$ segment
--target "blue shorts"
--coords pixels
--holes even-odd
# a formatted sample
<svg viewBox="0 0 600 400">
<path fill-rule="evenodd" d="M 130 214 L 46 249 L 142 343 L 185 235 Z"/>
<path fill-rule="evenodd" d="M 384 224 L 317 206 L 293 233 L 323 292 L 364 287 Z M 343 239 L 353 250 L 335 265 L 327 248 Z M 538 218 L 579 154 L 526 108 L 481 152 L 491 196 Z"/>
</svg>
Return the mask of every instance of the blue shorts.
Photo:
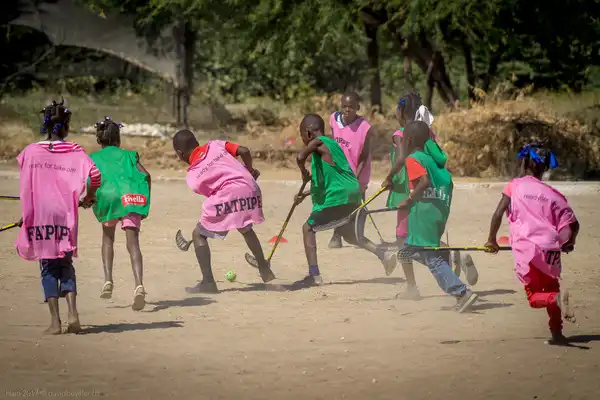
<svg viewBox="0 0 600 400">
<path fill-rule="evenodd" d="M 64 297 L 68 292 L 72 292 L 76 293 L 76 278 L 75 271 L 72 260 L 72 252 L 68 252 L 63 258 L 51 259 L 46 259 L 40 260 L 41 279 L 42 285 L 46 302 L 48 298 L 55 297 Z"/>
</svg>

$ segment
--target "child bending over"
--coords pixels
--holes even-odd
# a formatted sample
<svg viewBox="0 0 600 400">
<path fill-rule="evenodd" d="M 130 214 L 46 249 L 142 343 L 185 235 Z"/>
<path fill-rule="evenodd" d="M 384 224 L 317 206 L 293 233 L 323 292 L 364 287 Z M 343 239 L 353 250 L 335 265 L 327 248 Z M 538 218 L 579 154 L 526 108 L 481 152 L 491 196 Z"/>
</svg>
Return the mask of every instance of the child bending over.
<svg viewBox="0 0 600 400">
<path fill-rule="evenodd" d="M 405 165 L 405 160 L 407 156 L 404 152 L 402 144 L 404 135 L 404 128 L 410 121 L 423 121 L 429 126 L 429 140 L 425 143 L 424 152 L 433 158 L 438 165 L 444 167 L 448 157 L 437 144 L 435 135 L 431 127 L 434 119 L 427 108 L 422 103 L 420 95 L 414 91 L 403 96 L 399 100 L 396 111 L 396 118 L 401 128 L 392 135 L 393 144 L 390 156 L 392 170 L 385 180 L 383 186 L 391 188 L 387 203 L 387 208 L 395 208 L 410 195 L 410 190 Z M 455 251 L 447 255 L 454 263 L 458 274 L 463 270 L 470 285 L 475 285 L 478 280 L 478 272 L 470 255 Z M 407 259 L 402 266 L 407 282 L 407 290 L 400 297 L 418 301 L 421 297 L 416 283 L 412 259 Z M 408 209 L 398 209 L 396 234 L 397 244 L 402 247 L 408 235 Z M 441 242 L 442 247 L 448 245 Z"/>
<path fill-rule="evenodd" d="M 300 125 L 300 132 L 305 148 L 297 155 L 297 163 L 302 175 L 303 182 L 311 182 L 310 190 L 295 197 L 297 205 L 310 195 L 313 204 L 312 212 L 307 221 L 303 226 L 303 237 L 309 272 L 305 280 L 307 284 L 319 284 L 323 282 L 317 262 L 316 233 L 314 229 L 347 218 L 361 203 L 360 185 L 349 164 L 340 145 L 334 140 L 324 135 L 325 124 L 322 118 L 314 113 L 305 116 Z M 362 247 L 377 256 L 383 264 L 386 275 L 390 275 L 396 267 L 396 261 L 394 252 L 379 248 L 373 243 L 366 239 Z M 354 223 L 350 222 L 340 228 L 339 232 L 347 243 L 359 245 L 354 232 Z M 306 161 L 312 154 L 312 174 L 308 172 L 305 165 Z"/>
<path fill-rule="evenodd" d="M 442 290 L 457 299 L 456 310 L 460 313 L 466 311 L 476 301 L 477 297 L 454 273 L 450 267 L 448 253 L 420 249 L 420 247 L 439 247 L 441 238 L 445 229 L 450 209 L 453 189 L 452 178 L 448 170 L 438 163 L 432 156 L 425 152 L 425 146 L 430 136 L 428 124 L 420 121 L 413 121 L 406 124 L 402 143 L 403 151 L 407 155 L 405 163 L 409 187 L 411 191 L 409 196 L 399 204 L 398 208 L 408 211 L 408 234 L 405 242 L 406 246 L 399 251 L 398 256 L 403 265 L 407 264 L 413 259 L 426 264 Z"/>
<path fill-rule="evenodd" d="M 173 147 L 179 158 L 189 164 L 186 181 L 192 191 L 207 198 L 202 205 L 201 217 L 193 232 L 193 240 L 195 251 L 203 277 L 201 282 L 195 287 L 186 289 L 191 293 L 218 293 L 211 266 L 211 255 L 207 238 L 224 239 L 229 231 L 236 229 L 242 234 L 250 250 L 258 262 L 260 275 L 265 284 L 276 278 L 265 258 L 259 239 L 253 229 L 253 225 L 264 222 L 261 191 L 256 181 L 260 173 L 253 167 L 250 151 L 245 147 L 233 143 L 217 140 L 211 140 L 207 144 L 200 146 L 193 133 L 188 130 L 180 130 L 173 138 Z M 243 165 L 235 158 L 239 156 L 243 160 Z"/>
</svg>

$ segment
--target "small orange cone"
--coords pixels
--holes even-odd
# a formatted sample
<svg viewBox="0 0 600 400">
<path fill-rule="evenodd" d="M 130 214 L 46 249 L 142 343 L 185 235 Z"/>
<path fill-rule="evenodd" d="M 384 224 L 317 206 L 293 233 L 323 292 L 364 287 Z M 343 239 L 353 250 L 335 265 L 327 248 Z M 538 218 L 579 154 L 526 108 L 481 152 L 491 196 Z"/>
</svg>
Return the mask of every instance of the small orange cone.
<svg viewBox="0 0 600 400">
<path fill-rule="evenodd" d="M 277 236 L 274 236 L 267 242 L 272 244 L 275 243 L 277 240 Z M 286 239 L 282 236 L 280 240 L 280 243 L 288 243 L 287 239 Z"/>
</svg>

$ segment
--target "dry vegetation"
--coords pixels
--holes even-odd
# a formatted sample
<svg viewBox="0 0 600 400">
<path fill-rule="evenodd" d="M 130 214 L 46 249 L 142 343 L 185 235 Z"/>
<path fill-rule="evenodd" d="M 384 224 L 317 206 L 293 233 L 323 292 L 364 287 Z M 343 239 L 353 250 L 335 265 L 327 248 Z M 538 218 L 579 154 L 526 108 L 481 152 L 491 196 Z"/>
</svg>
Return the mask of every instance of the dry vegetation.
<svg viewBox="0 0 600 400">
<path fill-rule="evenodd" d="M 556 151 L 562 166 L 554 177 L 566 179 L 595 178 L 600 170 L 600 94 L 591 93 L 578 96 L 546 96 L 522 97 L 516 100 L 492 101 L 470 108 L 441 113 L 434 122 L 434 127 L 449 158 L 449 167 L 456 176 L 503 178 L 512 174 L 516 149 L 525 142 L 534 138 L 550 140 Z M 252 148 L 257 158 L 281 167 L 292 166 L 294 153 L 299 144 L 297 127 L 303 112 L 316 112 L 326 119 L 339 102 L 339 96 L 314 98 L 307 102 L 292 107 L 264 100 L 244 105 L 221 106 L 215 105 L 193 107 L 190 121 L 200 139 L 221 138 L 236 140 Z M 73 133 L 106 115 L 124 123 L 144 122 L 149 123 L 173 123 L 164 101 L 153 102 L 132 95 L 118 101 L 69 98 L 71 106 L 76 110 L 73 120 Z M 36 138 L 35 129 L 39 107 L 48 101 L 49 95 L 37 94 L 22 98 L 8 98 L 0 106 L 0 158 L 10 164 L 21 149 Z M 170 169 L 178 166 L 169 141 L 129 136 L 123 145 L 139 151 L 145 163 L 150 166 Z M 391 133 L 397 128 L 390 109 L 389 115 L 372 115 L 371 121 L 375 128 L 374 157 L 378 166 L 387 169 Z M 97 148 L 94 136 L 72 133 L 72 138 L 91 152 Z"/>
</svg>

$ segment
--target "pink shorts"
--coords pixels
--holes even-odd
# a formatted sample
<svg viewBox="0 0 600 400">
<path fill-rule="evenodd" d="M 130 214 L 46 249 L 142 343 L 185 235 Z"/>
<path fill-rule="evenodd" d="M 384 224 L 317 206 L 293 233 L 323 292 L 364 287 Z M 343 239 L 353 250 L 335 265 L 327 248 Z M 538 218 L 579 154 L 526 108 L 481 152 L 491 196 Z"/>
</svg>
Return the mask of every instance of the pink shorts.
<svg viewBox="0 0 600 400">
<path fill-rule="evenodd" d="M 106 222 L 103 223 L 103 226 L 108 227 L 112 227 L 116 226 L 119 220 L 121 221 L 121 229 L 134 228 L 140 230 L 142 217 L 136 213 L 130 213 L 123 217 Z"/>
<path fill-rule="evenodd" d="M 401 210 L 399 209 L 397 213 L 397 220 L 396 237 L 399 238 L 406 238 L 408 235 L 408 211 L 406 210 Z"/>
</svg>

